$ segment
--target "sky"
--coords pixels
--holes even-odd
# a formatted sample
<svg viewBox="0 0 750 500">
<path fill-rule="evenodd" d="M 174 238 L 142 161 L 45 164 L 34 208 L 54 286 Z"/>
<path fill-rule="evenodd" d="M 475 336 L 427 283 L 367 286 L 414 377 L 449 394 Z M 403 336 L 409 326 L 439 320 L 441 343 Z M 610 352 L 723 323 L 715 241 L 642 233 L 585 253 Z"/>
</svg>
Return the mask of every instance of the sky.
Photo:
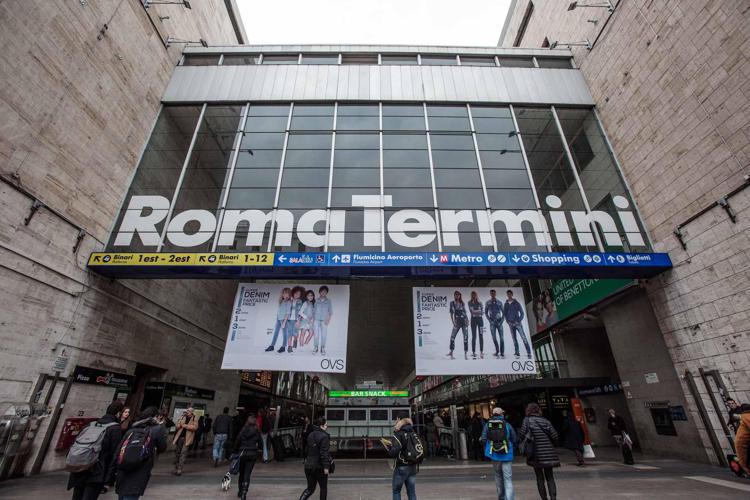
<svg viewBox="0 0 750 500">
<path fill-rule="evenodd" d="M 511 0 L 273 0 L 269 1 L 247 0 L 236 0 L 246 29 L 249 44 L 370 44 L 474 46 L 496 46 Z"/>
</svg>

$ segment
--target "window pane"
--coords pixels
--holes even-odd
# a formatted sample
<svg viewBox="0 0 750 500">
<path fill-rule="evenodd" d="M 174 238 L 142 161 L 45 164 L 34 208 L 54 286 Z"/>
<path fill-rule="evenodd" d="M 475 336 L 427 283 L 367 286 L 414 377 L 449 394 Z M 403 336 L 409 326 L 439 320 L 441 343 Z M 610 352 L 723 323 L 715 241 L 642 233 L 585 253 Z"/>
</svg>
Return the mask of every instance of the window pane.
<svg viewBox="0 0 750 500">
<path fill-rule="evenodd" d="M 536 208 L 534 198 L 531 190 L 517 189 L 488 189 L 488 198 L 492 209 L 523 210 Z"/>
<path fill-rule="evenodd" d="M 342 104 L 338 106 L 337 113 L 338 117 L 345 116 L 372 116 L 379 117 L 379 107 L 376 105 L 354 105 Z"/>
<path fill-rule="evenodd" d="M 250 150 L 240 151 L 238 154 L 236 168 L 268 168 L 273 167 L 278 168 L 280 164 L 282 153 L 281 149 L 276 150 Z"/>
<path fill-rule="evenodd" d="M 342 54 L 342 64 L 349 65 L 378 65 L 378 54 Z"/>
<path fill-rule="evenodd" d="M 334 155 L 334 166 L 351 167 L 379 167 L 379 160 L 380 156 L 378 150 L 340 150 L 337 148 Z"/>
<path fill-rule="evenodd" d="M 379 149 L 379 138 L 378 134 L 356 134 L 336 133 L 336 141 L 335 145 L 337 150 L 342 149 Z"/>
<path fill-rule="evenodd" d="M 240 146 L 240 149 L 250 150 L 263 149 L 282 149 L 285 135 L 284 133 L 245 133 L 242 138 Z"/>
<path fill-rule="evenodd" d="M 474 120 L 475 130 L 479 133 L 485 132 L 486 133 L 503 133 L 510 136 L 515 136 L 515 127 L 512 118 L 500 118 L 476 117 Z"/>
<path fill-rule="evenodd" d="M 462 151 L 440 150 L 433 150 L 432 154 L 433 162 L 435 168 L 477 168 L 476 155 L 474 151 Z"/>
<path fill-rule="evenodd" d="M 300 149 L 298 150 L 287 150 L 284 164 L 285 168 L 324 167 L 330 167 L 330 149 L 321 150 L 305 149 Z"/>
<path fill-rule="evenodd" d="M 433 149 L 458 150 L 469 150 L 474 151 L 474 142 L 470 134 L 460 135 L 454 135 L 434 133 L 435 134 L 431 134 L 431 145 Z"/>
<path fill-rule="evenodd" d="M 500 67 L 513 67 L 532 68 L 534 67 L 533 60 L 530 58 L 503 57 L 502 57 L 499 57 Z"/>
<path fill-rule="evenodd" d="M 432 188 L 415 188 L 391 187 L 389 188 L 384 188 L 384 194 L 392 196 L 393 207 L 408 208 L 434 208 Z"/>
<path fill-rule="evenodd" d="M 336 126 L 337 130 L 379 130 L 379 120 L 378 116 L 338 116 Z"/>
<path fill-rule="evenodd" d="M 203 66 L 218 65 L 220 54 L 203 55 L 193 54 L 186 54 L 182 63 L 183 66 Z"/>
<path fill-rule="evenodd" d="M 315 134 L 295 133 L 290 133 L 288 138 L 287 149 L 326 149 L 330 150 L 332 142 L 332 134 L 328 133 Z"/>
<path fill-rule="evenodd" d="M 254 65 L 259 63 L 259 54 L 225 54 L 221 65 L 227 66 L 232 65 Z"/>
<path fill-rule="evenodd" d="M 449 169 L 439 169 L 435 168 L 435 182 L 437 188 L 481 188 L 481 181 L 478 170 L 460 169 L 461 170 Z"/>
<path fill-rule="evenodd" d="M 296 168 L 294 169 L 285 169 L 282 178 L 282 188 L 290 187 L 299 188 L 327 188 L 329 183 L 329 168 Z"/>
<path fill-rule="evenodd" d="M 488 188 L 502 188 L 525 189 L 530 189 L 530 185 L 527 171 L 518 169 L 514 170 L 496 169 L 490 169 L 486 170 L 483 170 L 485 181 Z"/>
<path fill-rule="evenodd" d="M 338 54 L 302 54 L 302 64 L 338 64 Z"/>
<path fill-rule="evenodd" d="M 276 55 L 264 54 L 262 62 L 264 64 L 297 64 L 299 56 L 297 54 L 281 55 Z"/>
<path fill-rule="evenodd" d="M 293 115 L 294 117 L 301 116 L 333 116 L 334 110 L 334 106 L 325 104 L 326 105 L 304 104 L 297 104 L 294 106 Z"/>
<path fill-rule="evenodd" d="M 424 116 L 423 106 L 419 105 L 389 105 L 383 104 L 383 116 Z"/>
<path fill-rule="evenodd" d="M 477 133 L 477 143 L 480 151 L 516 151 L 520 150 L 519 142 L 517 136 L 510 137 L 506 134 L 493 134 Z"/>
<path fill-rule="evenodd" d="M 426 134 L 399 134 L 383 133 L 383 145 L 384 149 L 420 149 L 427 150 Z"/>
<path fill-rule="evenodd" d="M 421 65 L 457 65 L 457 61 L 455 56 L 448 56 L 426 55 L 421 55 Z"/>
<path fill-rule="evenodd" d="M 376 168 L 357 168 L 335 167 L 333 171 L 333 187 L 373 188 L 379 189 L 380 183 L 380 171 Z"/>
<path fill-rule="evenodd" d="M 290 188 L 288 187 L 280 190 L 279 197 L 279 207 L 284 208 L 298 208 L 313 209 L 326 207 L 328 191 L 327 188 Z"/>
<path fill-rule="evenodd" d="M 478 66 L 496 66 L 494 56 L 464 56 L 460 56 L 461 65 Z"/>
<path fill-rule="evenodd" d="M 240 209 L 259 208 L 268 209 L 273 208 L 276 190 L 275 185 L 273 188 L 257 189 L 230 189 L 227 205 L 227 209 Z"/>
<path fill-rule="evenodd" d="M 571 69 L 572 67 L 570 59 L 566 58 L 543 58 L 537 57 L 537 62 L 540 68 L 552 68 L 567 69 Z"/>
<path fill-rule="evenodd" d="M 389 55 L 383 54 L 381 57 L 382 65 L 417 65 L 417 55 Z"/>
<path fill-rule="evenodd" d="M 289 104 L 281 104 L 279 105 L 251 105 L 248 114 L 249 117 L 262 116 L 279 116 L 288 117 L 289 111 Z"/>
<path fill-rule="evenodd" d="M 286 116 L 265 116 L 251 117 L 249 116 L 246 122 L 245 131 L 252 132 L 283 132 L 286 128 L 288 120 Z"/>
<path fill-rule="evenodd" d="M 509 107 L 491 106 L 486 106 L 472 105 L 471 110 L 473 118 L 481 117 L 500 118 L 511 118 L 511 115 Z"/>
<path fill-rule="evenodd" d="M 431 188 L 431 177 L 430 170 L 425 168 L 399 169 L 385 168 L 383 173 L 384 179 L 384 187 L 388 188 L 411 187 L 420 187 Z"/>
<path fill-rule="evenodd" d="M 250 188 L 254 187 L 275 188 L 278 181 L 279 168 L 251 169 L 239 169 L 235 168 L 234 175 L 231 186 L 232 189 L 239 188 Z"/>
<path fill-rule="evenodd" d="M 333 116 L 293 116 L 291 124 L 291 130 L 332 130 L 333 126 Z"/>
<path fill-rule="evenodd" d="M 429 161 L 428 152 L 425 150 L 383 150 L 383 163 L 385 168 L 394 167 L 429 167 Z"/>
<path fill-rule="evenodd" d="M 486 208 L 482 188 L 477 189 L 438 189 L 437 194 L 438 206 L 444 209 L 479 209 Z"/>
<path fill-rule="evenodd" d="M 480 156 L 482 163 L 483 170 L 494 169 L 525 169 L 526 167 L 522 155 L 519 151 L 480 151 Z"/>
</svg>

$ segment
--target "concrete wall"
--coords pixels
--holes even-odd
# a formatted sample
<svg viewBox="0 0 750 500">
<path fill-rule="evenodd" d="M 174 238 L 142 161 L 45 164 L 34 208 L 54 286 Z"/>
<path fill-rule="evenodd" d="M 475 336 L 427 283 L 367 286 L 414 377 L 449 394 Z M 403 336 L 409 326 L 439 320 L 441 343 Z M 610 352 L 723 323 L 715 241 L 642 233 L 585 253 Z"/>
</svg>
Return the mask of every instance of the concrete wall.
<svg viewBox="0 0 750 500">
<path fill-rule="evenodd" d="M 190 281 L 108 281 L 91 274 L 84 267 L 89 252 L 102 250 L 159 107 L 160 99 L 183 47 L 179 44 L 167 49 L 162 42 L 167 36 L 225 44 L 238 42 L 223 0 L 192 1 L 192 11 L 178 5 L 154 6 L 150 11 L 153 25 L 139 1 L 106 0 L 96 1 L 29 0 L 22 2 L 0 2 L 0 82 L 0 175 L 46 204 L 25 224 L 33 199 L 5 182 L 0 182 L 0 344 L 0 400 L 28 400 L 40 374 L 51 373 L 53 360 L 63 347 L 71 354 L 66 377 L 76 364 L 132 374 L 138 362 L 166 369 L 164 380 L 217 390 L 217 397 L 209 406 L 212 412 L 235 403 L 239 387 L 237 373 L 219 370 L 235 282 L 201 281 L 200 288 Z M 62 417 L 101 414 L 114 395 L 111 389 L 73 384 Z M 59 467 L 62 457 L 50 450 L 43 470 Z M 80 228 L 86 233 L 76 253 L 72 252 Z M 57 402 L 61 383 L 50 401 Z"/>
<path fill-rule="evenodd" d="M 627 404 L 634 430 L 638 437 L 643 451 L 668 457 L 699 461 L 707 461 L 707 456 L 698 432 L 699 416 L 692 412 L 686 421 L 674 421 L 677 436 L 657 435 L 650 409 L 646 407 L 647 402 L 668 401 L 669 406 L 688 406 L 681 390 L 680 380 L 669 355 L 666 345 L 660 336 L 658 323 L 645 292 L 639 289 L 631 293 L 623 295 L 615 302 L 603 309 L 601 313 L 619 376 L 624 385 Z M 650 382 L 646 375 L 655 373 L 658 379 L 657 383 Z"/>
<path fill-rule="evenodd" d="M 683 250 L 672 231 L 704 207 L 742 185 L 750 171 L 750 88 L 747 83 L 750 72 L 750 7 L 746 1 L 618 1 L 611 17 L 605 8 L 582 8 L 567 12 L 568 2 L 553 0 L 534 0 L 534 10 L 520 46 L 540 47 L 545 37 L 551 42 L 597 41 L 592 50 L 573 46 L 574 59 L 588 83 L 603 122 L 657 251 L 669 252 L 676 267 L 649 283 L 649 298 L 658 322 L 658 328 L 668 349 L 668 361 L 681 376 L 687 369 L 696 375 L 699 368 L 719 370 L 732 396 L 743 402 L 750 401 L 750 235 L 750 190 L 746 190 L 728 200 L 738 217 L 735 225 L 718 206 L 682 228 L 688 250 Z M 501 45 L 512 45 L 529 0 L 517 0 Z M 681 378 L 681 389 L 687 399 L 692 420 L 696 421 L 697 407 Z M 697 383 L 707 407 L 712 408 L 705 385 Z M 713 410 L 709 410 L 716 434 L 722 435 Z M 702 431 L 703 445 L 710 451 L 707 435 Z"/>
</svg>

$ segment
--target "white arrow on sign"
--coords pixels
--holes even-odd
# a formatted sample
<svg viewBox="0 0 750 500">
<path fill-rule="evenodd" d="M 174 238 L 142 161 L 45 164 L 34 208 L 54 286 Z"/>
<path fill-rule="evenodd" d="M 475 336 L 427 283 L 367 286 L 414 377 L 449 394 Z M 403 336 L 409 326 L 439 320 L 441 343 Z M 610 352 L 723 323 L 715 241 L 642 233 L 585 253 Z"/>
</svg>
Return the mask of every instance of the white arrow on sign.
<svg viewBox="0 0 750 500">
<path fill-rule="evenodd" d="M 430 259 L 433 263 L 437 262 L 438 258 L 433 254 Z"/>
<path fill-rule="evenodd" d="M 520 260 L 518 256 L 516 255 L 515 254 L 512 258 L 513 261 L 517 263 Z"/>
<path fill-rule="evenodd" d="M 333 261 L 337 263 L 339 262 L 340 258 L 338 255 L 334 255 L 332 258 Z"/>
<path fill-rule="evenodd" d="M 611 256 L 608 256 L 607 258 L 610 262 L 614 262 L 614 260 L 615 260 L 613 256 L 609 255 Z"/>
<path fill-rule="evenodd" d="M 284 262 L 286 259 L 286 257 L 282 255 L 281 257 L 280 255 L 278 259 L 280 262 Z"/>
</svg>

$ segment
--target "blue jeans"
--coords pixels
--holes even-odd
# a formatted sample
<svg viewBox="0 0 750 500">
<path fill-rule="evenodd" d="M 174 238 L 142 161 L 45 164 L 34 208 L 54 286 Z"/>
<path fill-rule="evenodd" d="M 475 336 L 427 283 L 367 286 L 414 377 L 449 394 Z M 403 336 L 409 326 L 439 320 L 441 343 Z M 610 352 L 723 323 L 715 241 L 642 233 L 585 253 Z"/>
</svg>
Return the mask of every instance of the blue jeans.
<svg viewBox="0 0 750 500">
<path fill-rule="evenodd" d="M 496 353 L 501 353 L 499 354 L 504 355 L 504 338 L 502 321 L 494 321 L 490 320 L 489 323 L 490 332 L 495 346 Z M 499 336 L 499 347 L 498 344 L 498 338 Z"/>
<path fill-rule="evenodd" d="M 277 320 L 275 326 L 273 337 L 270 346 L 275 348 L 276 342 L 278 338 L 280 330 L 282 329 L 283 320 Z M 284 340 L 286 340 L 286 333 L 284 330 L 282 333 Z M 283 345 L 285 346 L 285 342 Z"/>
<path fill-rule="evenodd" d="M 221 434 L 215 434 L 214 438 L 212 454 L 214 460 L 221 460 L 224 454 L 223 451 L 224 445 L 228 438 L 228 434 L 219 433 Z"/>
<path fill-rule="evenodd" d="M 263 462 L 268 461 L 268 440 L 269 434 L 267 433 L 261 433 L 262 443 L 262 452 Z"/>
<path fill-rule="evenodd" d="M 416 467 L 408 465 L 399 465 L 394 469 L 392 485 L 393 487 L 393 500 L 401 500 L 401 490 L 404 483 L 406 486 L 408 500 L 417 500 L 416 493 L 416 482 L 415 478 L 416 474 Z"/>
<path fill-rule="evenodd" d="M 320 347 L 321 350 L 325 350 L 328 326 L 325 321 L 319 321 L 315 320 L 314 330 L 315 334 L 314 339 L 314 349 L 316 350 Z"/>
<path fill-rule="evenodd" d="M 499 500 L 514 500 L 514 491 L 512 481 L 512 461 L 508 461 L 506 462 L 494 462 L 492 463 L 494 471 L 496 488 Z"/>
<path fill-rule="evenodd" d="M 527 355 L 531 356 L 531 351 L 529 343 L 526 338 L 523 328 L 522 324 L 519 322 L 509 323 L 510 329 L 512 336 L 516 356 L 520 355 L 519 354 L 519 347 L 517 338 L 517 334 L 520 336 L 523 342 L 526 349 Z"/>
</svg>

